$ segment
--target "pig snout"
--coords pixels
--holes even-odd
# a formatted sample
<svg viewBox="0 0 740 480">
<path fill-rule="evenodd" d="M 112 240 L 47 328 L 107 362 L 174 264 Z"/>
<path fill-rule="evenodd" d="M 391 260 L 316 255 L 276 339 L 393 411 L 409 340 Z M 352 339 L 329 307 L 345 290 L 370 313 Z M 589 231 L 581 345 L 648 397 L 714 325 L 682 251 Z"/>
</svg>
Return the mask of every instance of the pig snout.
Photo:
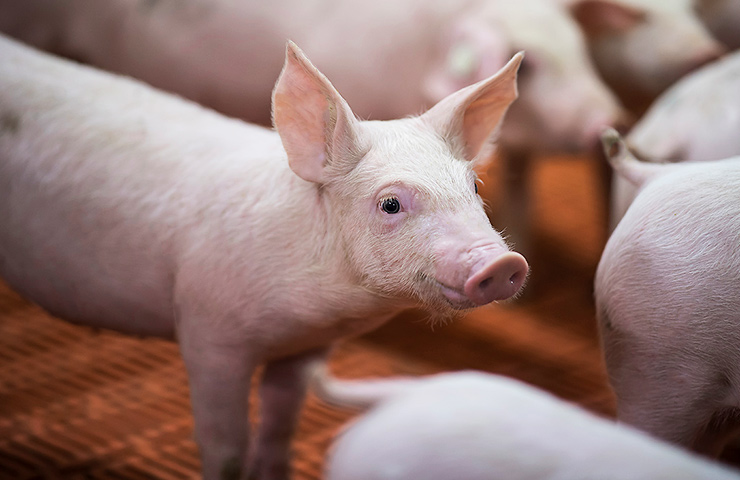
<svg viewBox="0 0 740 480">
<path fill-rule="evenodd" d="M 522 287 L 526 279 L 528 271 L 528 264 L 523 256 L 514 252 L 506 252 L 497 256 L 488 256 L 481 259 L 471 268 L 470 275 L 464 285 L 464 293 L 472 302 L 479 306 L 487 304 L 493 301 L 507 299 L 515 295 Z"/>
</svg>

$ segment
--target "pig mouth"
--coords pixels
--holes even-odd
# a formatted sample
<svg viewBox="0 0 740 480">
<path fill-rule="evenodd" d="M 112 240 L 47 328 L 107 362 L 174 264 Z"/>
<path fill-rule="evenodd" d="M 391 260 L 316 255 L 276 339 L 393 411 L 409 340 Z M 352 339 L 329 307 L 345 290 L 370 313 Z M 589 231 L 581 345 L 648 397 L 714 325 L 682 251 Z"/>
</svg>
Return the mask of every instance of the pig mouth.
<svg viewBox="0 0 740 480">
<path fill-rule="evenodd" d="M 454 310 L 461 310 L 470 309 L 476 307 L 476 304 L 470 299 L 465 294 L 462 288 L 456 288 L 448 285 L 427 274 L 421 272 L 417 275 L 419 279 L 437 293 L 441 293 L 445 303 Z M 438 297 L 440 295 L 434 295 Z"/>
</svg>

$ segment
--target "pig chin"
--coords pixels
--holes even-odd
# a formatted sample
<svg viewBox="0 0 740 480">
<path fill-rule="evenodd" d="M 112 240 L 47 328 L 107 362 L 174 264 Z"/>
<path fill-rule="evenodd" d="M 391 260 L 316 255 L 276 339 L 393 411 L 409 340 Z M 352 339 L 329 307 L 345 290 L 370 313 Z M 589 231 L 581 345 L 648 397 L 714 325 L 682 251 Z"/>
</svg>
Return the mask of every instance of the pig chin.
<svg viewBox="0 0 740 480">
<path fill-rule="evenodd" d="M 447 285 L 440 282 L 433 277 L 420 271 L 416 277 L 420 284 L 419 289 L 419 299 L 425 309 L 430 311 L 450 314 L 461 313 L 477 306 L 462 290 Z"/>
</svg>

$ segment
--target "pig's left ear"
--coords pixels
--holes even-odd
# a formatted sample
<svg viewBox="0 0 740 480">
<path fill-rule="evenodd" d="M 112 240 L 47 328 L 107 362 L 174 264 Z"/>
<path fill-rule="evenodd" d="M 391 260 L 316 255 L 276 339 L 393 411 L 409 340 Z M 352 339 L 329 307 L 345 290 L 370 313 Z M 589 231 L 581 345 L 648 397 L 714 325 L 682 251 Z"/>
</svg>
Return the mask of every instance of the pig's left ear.
<svg viewBox="0 0 740 480">
<path fill-rule="evenodd" d="M 348 105 L 325 76 L 314 67 L 303 53 L 294 43 L 289 41 L 286 48 L 286 61 L 272 94 L 272 111 L 273 123 L 281 138 L 291 169 L 299 176 L 305 180 L 321 184 L 327 181 L 326 166 L 357 158 L 359 149 L 357 142 L 357 120 Z"/>
<path fill-rule="evenodd" d="M 460 151 L 466 160 L 475 160 L 487 144 L 488 140 L 501 122 L 508 108 L 518 95 L 516 81 L 518 68 L 524 56 L 520 51 L 497 73 L 489 78 L 464 88 L 446 97 L 420 117 L 429 124 L 447 140 L 456 150 Z"/>
</svg>

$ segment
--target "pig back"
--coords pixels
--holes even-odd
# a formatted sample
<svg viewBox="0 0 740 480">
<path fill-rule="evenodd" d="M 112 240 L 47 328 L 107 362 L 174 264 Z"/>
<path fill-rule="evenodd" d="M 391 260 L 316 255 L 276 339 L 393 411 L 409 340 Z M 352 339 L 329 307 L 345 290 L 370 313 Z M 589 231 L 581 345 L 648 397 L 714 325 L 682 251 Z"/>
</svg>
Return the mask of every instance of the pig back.
<svg viewBox="0 0 740 480">
<path fill-rule="evenodd" d="M 155 91 L 139 83 L 59 60 L 0 37 L 0 273 L 15 289 L 53 313 L 73 321 L 142 334 L 172 335 L 172 288 L 179 255 L 184 244 L 191 243 L 204 217 L 213 212 L 214 197 L 238 194 L 232 186 L 260 161 L 260 175 L 252 175 L 249 190 L 255 196 L 276 182 L 260 181 L 260 177 L 289 175 L 278 137 L 273 132 L 222 117 L 188 102 Z"/>
</svg>

